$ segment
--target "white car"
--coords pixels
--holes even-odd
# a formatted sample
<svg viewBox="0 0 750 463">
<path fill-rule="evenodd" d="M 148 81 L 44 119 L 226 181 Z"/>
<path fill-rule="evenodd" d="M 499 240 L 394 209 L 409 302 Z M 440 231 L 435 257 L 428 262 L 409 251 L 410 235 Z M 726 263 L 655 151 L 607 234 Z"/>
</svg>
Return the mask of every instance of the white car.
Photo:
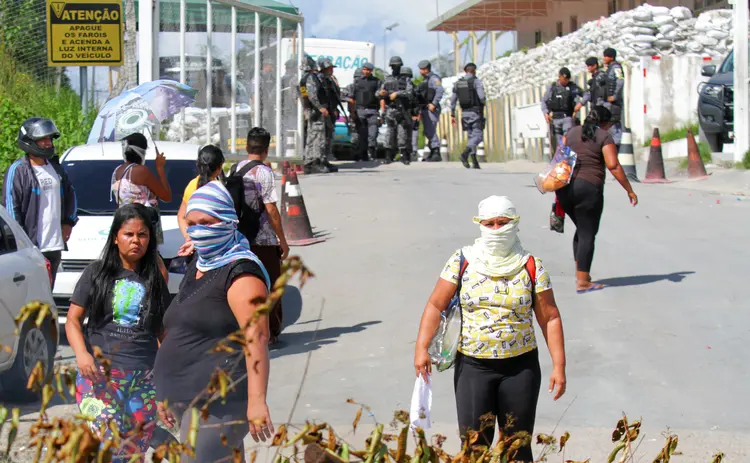
<svg viewBox="0 0 750 463">
<path fill-rule="evenodd" d="M 44 364 L 47 376 L 52 373 L 59 340 L 58 326 L 54 322 L 56 311 L 51 290 L 51 275 L 49 263 L 31 241 L 18 223 L 12 219 L 4 207 L 0 205 L 0 307 L 0 343 L 4 348 L 0 349 L 0 398 L 15 400 L 33 400 L 38 396 L 25 388 L 33 369 L 40 360 Z M 48 304 L 51 310 L 51 315 L 40 327 L 36 326 L 33 319 L 25 321 L 16 337 L 14 319 L 24 305 L 33 301 L 38 301 Z"/>
<path fill-rule="evenodd" d="M 58 309 L 58 322 L 64 325 L 69 307 L 69 300 L 84 269 L 95 260 L 101 258 L 117 206 L 114 200 L 110 201 L 110 189 L 112 173 L 123 161 L 121 142 L 105 142 L 74 147 L 65 152 L 60 161 L 76 191 L 78 222 L 74 228 L 67 244 L 69 249 L 63 253 L 53 292 Z M 158 141 L 157 146 L 167 159 L 165 170 L 172 190 L 172 199 L 169 203 L 159 202 L 164 241 L 158 250 L 168 268 L 171 260 L 177 256 L 177 250 L 185 242 L 178 225 L 177 216 L 185 186 L 197 175 L 196 164 L 199 145 L 175 142 Z M 177 294 L 183 275 L 170 272 L 168 284 L 171 295 Z M 155 149 L 150 141 L 145 164 L 155 173 Z"/>
</svg>

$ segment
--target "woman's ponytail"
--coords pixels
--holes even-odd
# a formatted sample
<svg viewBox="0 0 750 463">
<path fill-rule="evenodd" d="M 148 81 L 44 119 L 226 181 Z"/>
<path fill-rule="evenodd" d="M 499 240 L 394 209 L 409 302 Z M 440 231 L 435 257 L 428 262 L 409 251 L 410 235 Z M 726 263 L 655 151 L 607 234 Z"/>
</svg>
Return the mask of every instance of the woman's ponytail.
<svg viewBox="0 0 750 463">
<path fill-rule="evenodd" d="M 222 166 L 225 160 L 221 149 L 214 145 L 209 144 L 200 148 L 198 155 L 197 165 L 198 175 L 198 189 L 211 181 L 213 173 Z"/>
<path fill-rule="evenodd" d="M 609 110 L 603 106 L 595 106 L 590 112 L 584 122 L 582 129 L 582 140 L 585 141 L 594 140 L 596 136 L 596 131 L 601 125 L 609 123 L 611 119 L 611 114 Z"/>
</svg>

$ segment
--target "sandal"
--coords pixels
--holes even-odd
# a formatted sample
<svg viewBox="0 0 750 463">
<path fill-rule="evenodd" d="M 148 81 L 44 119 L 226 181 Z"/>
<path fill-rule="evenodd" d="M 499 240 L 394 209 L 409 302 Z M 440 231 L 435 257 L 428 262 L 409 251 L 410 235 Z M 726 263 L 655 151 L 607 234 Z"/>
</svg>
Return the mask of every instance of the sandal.
<svg viewBox="0 0 750 463">
<path fill-rule="evenodd" d="M 588 287 L 584 289 L 578 289 L 576 290 L 577 294 L 582 294 L 595 291 L 601 290 L 605 288 L 605 286 L 601 284 L 596 283 L 592 283 L 591 286 Z"/>
</svg>

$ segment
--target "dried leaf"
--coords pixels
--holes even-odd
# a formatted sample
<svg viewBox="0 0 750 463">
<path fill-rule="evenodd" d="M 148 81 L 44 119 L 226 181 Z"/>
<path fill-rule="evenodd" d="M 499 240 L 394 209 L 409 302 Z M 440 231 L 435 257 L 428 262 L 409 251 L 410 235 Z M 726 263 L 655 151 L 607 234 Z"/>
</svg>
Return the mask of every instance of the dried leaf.
<svg viewBox="0 0 750 463">
<path fill-rule="evenodd" d="M 712 458 L 712 462 L 710 463 L 722 463 L 723 460 L 725 456 L 725 454 L 721 452 L 714 454 Z"/>
<path fill-rule="evenodd" d="M 566 431 L 560 438 L 559 443 L 559 451 L 563 450 L 570 437 L 570 433 Z"/>
<path fill-rule="evenodd" d="M 281 424 L 278 428 L 276 433 L 272 440 L 271 446 L 281 446 L 285 444 L 287 440 L 287 429 L 285 424 Z"/>
<path fill-rule="evenodd" d="M 612 451 L 608 457 L 607 462 L 608 463 L 613 463 L 615 460 L 619 452 L 621 451 L 626 447 L 627 443 L 625 442 L 618 442 L 618 443 Z"/>
<path fill-rule="evenodd" d="M 20 408 L 13 408 L 11 414 L 11 426 L 8 437 L 6 452 L 6 454 L 10 454 L 10 450 L 16 438 L 18 431 L 18 427 L 20 420 Z"/>
<path fill-rule="evenodd" d="M 354 420 L 352 424 L 353 428 L 353 432 L 356 433 L 356 429 L 358 425 L 362 415 L 362 408 L 359 408 L 355 416 Z"/>
<path fill-rule="evenodd" d="M 620 419 L 617 423 L 615 430 L 613 432 L 612 437 L 612 441 L 613 443 L 619 441 L 622 437 L 625 432 L 626 428 L 625 427 L 625 423 L 624 419 Z"/>
<path fill-rule="evenodd" d="M 189 424 L 188 442 L 187 442 L 191 449 L 195 449 L 197 444 L 197 440 L 200 422 L 200 417 L 199 412 L 197 408 L 193 407 L 191 410 L 191 416 Z"/>
<path fill-rule="evenodd" d="M 539 445 L 550 445 L 556 442 L 556 441 L 555 437 L 550 435 L 544 434 L 539 434 L 537 435 L 536 444 Z"/>
<path fill-rule="evenodd" d="M 335 451 L 337 446 L 336 437 L 333 428 L 329 426 L 328 429 L 328 443 L 327 448 L 332 451 Z"/>
<path fill-rule="evenodd" d="M 395 458 L 396 463 L 402 463 L 406 456 L 407 447 L 408 431 L 409 427 L 404 427 L 401 431 L 398 438 L 398 445 Z"/>
<path fill-rule="evenodd" d="M 250 459 L 249 459 L 248 463 L 255 463 L 257 458 L 257 451 L 255 450 L 253 450 L 250 455 Z"/>
</svg>

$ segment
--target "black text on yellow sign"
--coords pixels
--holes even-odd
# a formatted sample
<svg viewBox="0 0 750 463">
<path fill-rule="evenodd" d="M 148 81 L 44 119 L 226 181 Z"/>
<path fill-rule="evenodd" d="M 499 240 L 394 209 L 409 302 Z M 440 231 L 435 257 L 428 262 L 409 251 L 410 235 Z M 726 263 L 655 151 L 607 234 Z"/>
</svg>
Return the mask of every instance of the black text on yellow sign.
<svg viewBox="0 0 750 463">
<path fill-rule="evenodd" d="M 50 66 L 118 66 L 123 64 L 123 35 L 122 0 L 77 0 L 73 3 L 53 0 L 47 0 L 48 54 L 48 62 Z"/>
</svg>

